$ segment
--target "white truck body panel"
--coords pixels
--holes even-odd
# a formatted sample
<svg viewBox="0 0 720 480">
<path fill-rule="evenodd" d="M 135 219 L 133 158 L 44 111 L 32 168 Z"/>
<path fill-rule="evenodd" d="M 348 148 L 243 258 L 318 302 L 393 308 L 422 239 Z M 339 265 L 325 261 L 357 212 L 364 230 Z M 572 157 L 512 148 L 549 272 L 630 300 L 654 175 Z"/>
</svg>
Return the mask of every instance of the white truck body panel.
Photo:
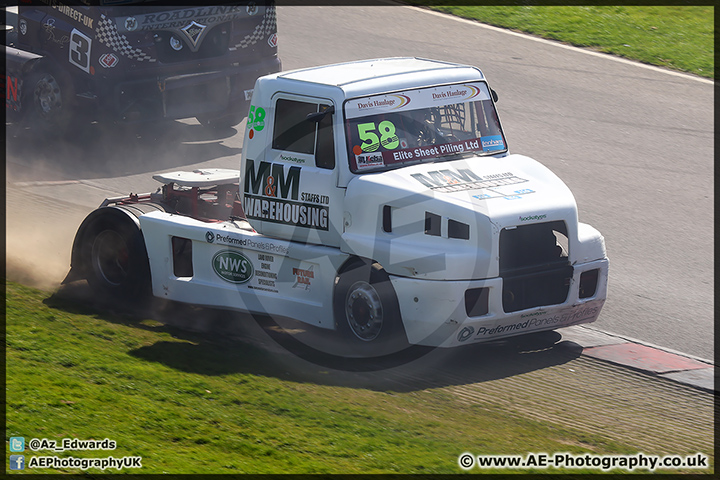
<svg viewBox="0 0 720 480">
<path fill-rule="evenodd" d="M 347 257 L 336 249 L 307 245 L 275 239 L 239 227 L 232 222 L 208 223 L 184 216 L 153 211 L 140 217 L 152 274 L 152 286 L 155 297 L 195 304 L 264 314 L 294 317 L 321 328 L 334 328 L 331 312 L 334 273 Z M 193 273 L 191 277 L 176 276 L 173 272 L 172 236 L 192 240 Z M 248 275 L 236 277 L 222 273 L 222 267 Z M 224 265 L 219 265 L 225 252 L 235 252 Z M 245 260 L 250 265 L 242 265 Z"/>
</svg>

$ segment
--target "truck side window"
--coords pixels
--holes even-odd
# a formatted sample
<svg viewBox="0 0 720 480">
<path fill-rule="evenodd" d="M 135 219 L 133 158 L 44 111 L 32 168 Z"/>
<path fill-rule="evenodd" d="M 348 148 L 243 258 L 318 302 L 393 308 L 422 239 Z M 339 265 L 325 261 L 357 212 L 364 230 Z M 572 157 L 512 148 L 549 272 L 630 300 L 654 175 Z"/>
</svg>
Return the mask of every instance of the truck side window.
<svg viewBox="0 0 720 480">
<path fill-rule="evenodd" d="M 276 106 L 276 113 L 275 117 L 272 148 L 275 149 L 307 154 L 314 154 L 316 124 L 306 120 L 307 114 L 317 112 L 317 104 L 283 99 L 278 99 Z"/>
<path fill-rule="evenodd" d="M 274 126 L 272 149 L 315 155 L 316 159 L 316 166 L 321 168 L 334 169 L 335 165 L 335 156 L 332 123 L 332 115 L 328 114 L 318 122 L 307 120 L 307 114 L 315 113 L 324 108 L 328 108 L 331 106 L 285 99 L 278 99 L 276 105 L 276 112 Z"/>
<path fill-rule="evenodd" d="M 318 124 L 318 130 L 316 150 L 316 166 L 322 168 L 331 169 L 335 169 L 335 154 L 332 123 L 333 115 L 327 114 Z M 329 105 L 321 105 L 321 110 L 324 108 L 329 108 Z"/>
</svg>

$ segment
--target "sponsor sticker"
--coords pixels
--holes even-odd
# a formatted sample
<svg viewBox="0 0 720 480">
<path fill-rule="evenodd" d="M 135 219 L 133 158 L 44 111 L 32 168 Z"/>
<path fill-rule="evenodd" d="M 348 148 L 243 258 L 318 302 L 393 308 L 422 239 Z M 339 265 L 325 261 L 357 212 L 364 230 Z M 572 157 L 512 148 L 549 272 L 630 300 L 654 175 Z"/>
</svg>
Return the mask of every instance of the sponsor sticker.
<svg viewBox="0 0 720 480">
<path fill-rule="evenodd" d="M 89 29 L 93 29 L 93 25 L 94 19 L 85 15 L 80 11 L 67 5 L 51 5 L 54 9 L 74 20 L 79 24 L 89 28 Z M 52 2 L 55 3 L 60 3 L 58 2 Z"/>
<path fill-rule="evenodd" d="M 547 215 L 543 214 L 539 215 L 519 216 L 519 221 L 523 222 L 532 221 L 539 221 L 544 219 L 547 218 Z"/>
<path fill-rule="evenodd" d="M 378 153 L 372 153 L 370 154 L 366 154 L 356 155 L 356 164 L 358 170 L 362 170 L 371 168 L 384 166 L 384 160 L 382 154 Z"/>
<path fill-rule="evenodd" d="M 376 110 L 389 111 L 401 109 L 410 104 L 411 100 L 410 96 L 399 94 L 391 94 L 389 95 L 385 95 L 353 101 L 352 107 L 357 110 L 358 114 L 357 116 L 366 112 Z"/>
<path fill-rule="evenodd" d="M 449 168 L 440 170 L 422 173 L 410 174 L 413 178 L 425 186 L 437 192 L 448 193 L 459 191 L 489 189 L 526 182 L 527 180 L 516 177 L 510 172 L 480 176 L 469 169 L 460 169 Z"/>
<path fill-rule="evenodd" d="M 186 27 L 191 20 L 208 27 L 214 25 L 253 15 L 258 12 L 258 7 L 252 3 L 246 6 L 240 5 L 209 5 L 180 9 L 173 9 L 166 11 L 151 11 L 147 13 L 118 19 L 118 30 L 122 33 L 129 31 L 146 31 L 180 29 Z"/>
<path fill-rule="evenodd" d="M 310 267 L 306 269 L 296 268 L 294 266 L 292 270 L 296 280 L 292 288 L 298 288 L 306 290 L 310 290 L 314 276 L 313 266 Z"/>
<path fill-rule="evenodd" d="M 441 87 L 431 90 L 432 100 L 435 101 L 443 101 L 450 99 L 460 101 L 466 101 L 472 99 L 481 95 L 482 91 L 477 87 L 473 85 L 456 85 L 448 87 Z"/>
<path fill-rule="evenodd" d="M 457 338 L 458 341 L 463 342 L 471 338 L 475 331 L 474 327 L 470 326 L 466 326 L 458 333 Z"/>
<path fill-rule="evenodd" d="M 138 23 L 136 18 L 132 17 L 127 17 L 125 20 L 124 24 L 126 29 L 127 30 L 131 32 L 137 30 L 138 26 Z"/>
<path fill-rule="evenodd" d="M 300 164 L 305 164 L 306 160 L 305 159 L 296 157 L 291 155 L 287 155 L 281 154 L 280 156 L 280 160 Z"/>
<path fill-rule="evenodd" d="M 589 305 L 582 308 L 562 312 L 554 314 L 542 311 L 537 313 L 538 317 L 533 314 L 521 315 L 521 320 L 514 323 L 496 325 L 492 327 L 479 327 L 474 337 L 474 340 L 496 336 L 522 331 L 529 331 L 541 329 L 557 328 L 561 326 L 567 326 L 586 322 L 599 314 L 599 307 Z"/>
<path fill-rule="evenodd" d="M 6 108 L 10 109 L 14 111 L 18 111 L 21 105 L 20 102 L 20 90 L 22 83 L 17 77 L 13 77 L 8 75 L 4 77 L 0 75 L 0 91 L 2 91 L 2 81 L 4 80 L 5 84 L 6 102 Z"/>
<path fill-rule="evenodd" d="M 212 259 L 212 267 L 216 274 L 224 280 L 236 284 L 242 284 L 247 282 L 253 277 L 254 269 L 252 262 L 246 256 L 239 252 L 231 250 L 224 250 L 215 254 Z"/>
<path fill-rule="evenodd" d="M 248 218 L 272 222 L 282 224 L 328 231 L 329 225 L 329 207 L 325 206 L 308 204 L 279 199 L 275 200 L 246 194 L 244 198 L 244 209 Z"/>
<path fill-rule="evenodd" d="M 107 53 L 100 56 L 99 61 L 100 65 L 105 68 L 113 68 L 118 64 L 119 60 L 117 56 L 111 53 Z"/>
<path fill-rule="evenodd" d="M 274 48 L 277 47 L 278 40 L 277 37 L 277 33 L 273 33 L 268 39 L 268 45 Z"/>
<path fill-rule="evenodd" d="M 483 151 L 487 152 L 490 151 L 497 151 L 505 149 L 503 138 L 501 135 L 492 135 L 490 136 L 482 137 L 481 139 L 482 147 Z"/>
<path fill-rule="evenodd" d="M 206 25 L 203 25 L 193 20 L 193 21 L 183 28 L 180 29 L 186 36 L 190 41 L 194 47 L 197 47 L 200 38 L 207 27 Z"/>
</svg>

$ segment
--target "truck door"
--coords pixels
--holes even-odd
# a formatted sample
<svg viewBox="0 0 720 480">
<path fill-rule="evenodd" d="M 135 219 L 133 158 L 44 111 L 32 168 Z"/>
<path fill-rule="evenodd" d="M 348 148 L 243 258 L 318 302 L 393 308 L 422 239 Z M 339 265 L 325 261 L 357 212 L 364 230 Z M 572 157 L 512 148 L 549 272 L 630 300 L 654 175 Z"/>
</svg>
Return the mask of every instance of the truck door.
<svg viewBox="0 0 720 480">
<path fill-rule="evenodd" d="M 266 125 L 272 129 L 268 138 L 267 149 L 261 160 L 248 159 L 245 166 L 244 203 L 246 213 L 257 230 L 266 235 L 302 242 L 330 246 L 339 246 L 342 229 L 343 201 L 344 189 L 337 188 L 336 151 L 333 124 L 333 101 L 326 99 L 279 93 L 272 98 L 273 107 L 268 113 Z"/>
</svg>

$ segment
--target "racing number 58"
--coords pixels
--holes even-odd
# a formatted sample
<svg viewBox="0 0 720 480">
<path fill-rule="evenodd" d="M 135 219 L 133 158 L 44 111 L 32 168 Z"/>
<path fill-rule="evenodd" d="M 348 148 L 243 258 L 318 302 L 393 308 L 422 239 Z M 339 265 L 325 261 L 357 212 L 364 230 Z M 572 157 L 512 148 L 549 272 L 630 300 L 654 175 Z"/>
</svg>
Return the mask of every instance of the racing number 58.
<svg viewBox="0 0 720 480">
<path fill-rule="evenodd" d="M 253 128 L 258 131 L 263 131 L 265 124 L 264 120 L 265 120 L 266 113 L 264 109 L 260 107 L 255 107 L 254 105 L 250 107 L 247 120 L 247 125 L 249 128 Z"/>
<path fill-rule="evenodd" d="M 380 138 L 374 131 L 376 127 L 374 122 L 368 123 L 358 124 L 358 133 L 359 137 L 363 142 L 361 146 L 363 152 L 374 152 L 382 145 L 385 149 L 390 150 L 397 148 L 399 145 L 399 139 L 395 133 L 396 131 L 395 125 L 391 122 L 386 120 L 379 123 L 378 128 Z"/>
<path fill-rule="evenodd" d="M 78 30 L 74 28 L 70 35 L 69 54 L 69 62 L 89 74 L 90 62 L 91 39 Z"/>
</svg>

